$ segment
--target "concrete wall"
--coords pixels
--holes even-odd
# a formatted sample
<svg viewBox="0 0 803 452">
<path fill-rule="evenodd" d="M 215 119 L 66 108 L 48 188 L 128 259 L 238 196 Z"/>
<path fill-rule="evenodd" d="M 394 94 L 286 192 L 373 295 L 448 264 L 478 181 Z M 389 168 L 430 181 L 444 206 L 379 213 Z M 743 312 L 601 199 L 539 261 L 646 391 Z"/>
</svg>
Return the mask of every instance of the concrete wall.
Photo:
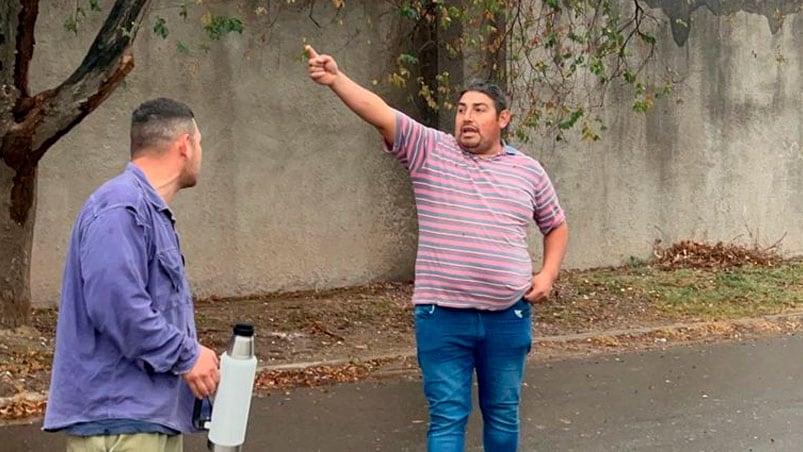
<svg viewBox="0 0 803 452">
<path fill-rule="evenodd" d="M 158 1 L 135 43 L 135 67 L 125 86 L 51 149 L 40 165 L 39 201 L 33 255 L 32 288 L 35 305 L 56 303 L 71 223 L 88 195 L 102 182 L 120 172 L 127 161 L 130 112 L 144 99 L 164 95 L 186 101 L 194 110 L 203 135 L 204 161 L 199 186 L 179 193 L 173 204 L 194 291 L 200 296 L 249 294 L 272 291 L 345 286 L 377 281 L 411 279 L 415 244 L 415 212 L 404 169 L 382 151 L 379 135 L 343 108 L 330 91 L 309 81 L 302 55 L 303 39 L 338 57 L 341 67 L 356 79 L 365 82 L 381 78 L 392 55 L 397 16 L 387 13 L 384 2 L 353 1 L 338 14 L 328 1 L 318 3 L 311 16 L 303 1 L 292 7 L 281 1 L 265 15 L 253 13 L 262 2 L 239 2 L 232 12 L 245 19 L 250 32 L 215 43 L 203 37 L 198 19 L 203 9 L 195 8 L 188 24 L 182 27 L 177 8 L 164 8 L 176 2 Z M 36 55 L 32 70 L 33 88 L 38 91 L 61 81 L 78 65 L 103 17 L 90 14 L 85 32 L 74 38 L 62 27 L 70 1 L 55 1 L 43 6 L 38 24 Z M 149 31 L 156 14 L 167 18 L 172 33 L 166 41 Z M 188 57 L 176 51 L 176 41 L 209 44 L 208 55 L 196 50 Z"/>
<path fill-rule="evenodd" d="M 181 99 L 193 106 L 204 135 L 204 166 L 200 185 L 179 194 L 174 204 L 193 288 L 198 296 L 247 294 L 284 290 L 323 288 L 411 278 L 415 247 L 415 213 L 404 169 L 380 151 L 378 135 L 348 112 L 330 92 L 308 81 L 300 53 L 303 39 L 338 57 L 341 67 L 357 81 L 368 84 L 384 76 L 401 37 L 395 15 L 386 11 L 386 2 L 352 1 L 339 14 L 326 2 L 318 2 L 310 18 L 305 1 L 257 15 L 258 1 L 237 1 L 250 33 L 211 44 L 208 54 L 179 55 L 175 41 L 200 42 L 196 11 L 187 26 L 179 26 L 177 10 L 158 9 L 172 27 L 170 39 L 162 41 L 147 29 L 140 32 L 135 51 L 137 67 L 120 90 L 47 153 L 41 164 L 32 281 L 33 299 L 38 306 L 56 303 L 70 226 L 87 195 L 100 183 L 119 172 L 126 162 L 129 113 L 142 100 L 163 94 Z M 774 26 L 761 11 L 745 12 L 721 0 L 716 8 L 698 7 L 667 13 L 689 15 L 688 36 L 675 36 L 666 18 L 658 56 L 680 74 L 683 81 L 671 98 L 644 115 L 630 112 L 631 99 L 624 93 L 612 93 L 604 117 L 609 127 L 600 143 L 530 144 L 526 150 L 547 165 L 569 216 L 573 236 L 566 266 L 583 267 L 617 264 L 631 256 L 647 256 L 655 239 L 755 240 L 767 245 L 784 236 L 783 251 L 803 254 L 802 102 L 803 14 L 792 12 Z M 55 0 L 42 7 L 32 77 L 33 89 L 44 89 L 62 80 L 80 61 L 102 17 L 89 16 L 88 31 L 74 38 L 62 30 L 68 1 Z M 410 112 L 401 95 L 380 84 L 375 88 L 395 105 Z M 655 0 L 648 2 L 657 8 L 665 5 Z"/>
<path fill-rule="evenodd" d="M 658 38 L 657 59 L 648 69 L 653 80 L 660 81 L 670 67 L 679 83 L 670 97 L 659 101 L 645 114 L 631 112 L 632 92 L 610 91 L 602 117 L 609 129 L 602 133 L 602 140 L 591 144 L 576 139 L 568 143 L 541 142 L 534 154 L 545 164 L 556 182 L 572 228 L 568 266 L 591 267 L 622 263 L 631 257 L 647 258 L 656 239 L 667 245 L 679 240 L 730 241 L 767 247 L 780 240 L 781 251 L 788 255 L 803 255 L 803 150 L 803 16 L 800 1 L 775 2 L 774 7 L 745 12 L 755 2 L 698 0 L 690 2 L 653 0 L 646 2 L 657 8 L 648 12 L 662 20 L 663 28 Z M 780 24 L 776 8 L 786 15 Z M 676 18 L 690 25 L 684 28 Z"/>
</svg>

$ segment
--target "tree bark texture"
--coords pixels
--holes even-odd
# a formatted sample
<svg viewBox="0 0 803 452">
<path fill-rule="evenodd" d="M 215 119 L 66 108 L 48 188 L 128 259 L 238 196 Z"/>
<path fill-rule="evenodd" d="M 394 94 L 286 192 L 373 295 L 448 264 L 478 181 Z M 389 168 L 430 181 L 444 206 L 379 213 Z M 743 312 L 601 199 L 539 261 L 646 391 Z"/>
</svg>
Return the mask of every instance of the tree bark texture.
<svg viewBox="0 0 803 452">
<path fill-rule="evenodd" d="M 27 324 L 30 319 L 30 302 L 31 298 L 30 281 L 31 247 L 32 249 L 35 203 L 36 168 L 32 167 L 28 175 L 23 175 L 0 162 L 0 193 L 4 194 L 0 199 L 0 264 L 0 325 L 7 328 Z M 11 206 L 9 193 L 15 190 L 30 190 L 32 202 L 28 206 L 28 211 L 20 212 L 26 220 L 20 222 L 13 220 L 9 214 Z"/>
<path fill-rule="evenodd" d="M 35 42 L 34 33 L 39 0 L 1 0 L 0 5 L 0 327 L 15 327 L 28 322 L 30 313 L 30 269 L 36 199 L 36 176 L 38 163 L 51 146 L 109 97 L 133 68 L 132 44 L 151 0 L 116 0 L 83 61 L 67 80 L 55 87 L 36 94 L 29 93 L 28 75 Z"/>
</svg>

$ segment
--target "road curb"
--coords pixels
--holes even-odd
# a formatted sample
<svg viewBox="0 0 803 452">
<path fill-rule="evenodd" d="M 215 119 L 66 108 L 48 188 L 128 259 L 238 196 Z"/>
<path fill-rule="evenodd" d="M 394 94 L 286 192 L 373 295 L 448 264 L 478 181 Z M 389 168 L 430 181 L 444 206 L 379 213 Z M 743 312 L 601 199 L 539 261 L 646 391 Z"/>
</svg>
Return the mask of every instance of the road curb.
<svg viewBox="0 0 803 452">
<path fill-rule="evenodd" d="M 763 322 L 774 323 L 791 320 L 803 320 L 803 312 L 794 312 L 790 313 L 768 315 L 758 317 L 716 321 L 682 322 L 656 326 L 625 329 L 617 329 L 571 334 L 536 337 L 533 342 L 537 345 L 543 345 L 552 343 L 561 344 L 576 342 L 584 342 L 594 338 L 609 337 L 640 336 L 671 331 L 699 329 L 714 325 L 748 326 L 757 325 Z M 416 354 L 414 350 L 347 358 L 260 366 L 257 372 L 301 371 L 310 368 L 326 366 L 335 367 L 357 362 L 380 361 L 415 358 Z"/>
<path fill-rule="evenodd" d="M 790 313 L 767 315 L 758 317 L 716 321 L 682 322 L 656 326 L 625 329 L 613 329 L 582 333 L 537 337 L 533 340 L 536 346 L 546 346 L 553 344 L 587 343 L 599 338 L 634 337 L 688 330 L 704 329 L 713 326 L 728 327 L 749 327 L 768 323 L 775 324 L 786 322 L 798 321 L 803 327 L 803 312 L 790 312 Z M 326 360 L 311 361 L 259 366 L 256 372 L 296 372 L 319 367 L 338 367 L 356 363 L 364 363 L 373 361 L 384 362 L 396 361 L 408 359 L 415 359 L 415 349 L 387 353 Z M 18 394 L 13 396 L 0 398 L 0 408 L 16 403 L 39 403 L 45 401 L 48 393 L 31 393 Z M 9 425 L 9 421 L 0 421 L 0 425 Z M 614 350 L 616 347 L 608 347 L 607 350 Z M 686 341 L 675 341 L 679 344 Z M 537 359 L 537 352 L 533 358 Z"/>
<path fill-rule="evenodd" d="M 768 315 L 759 317 L 715 321 L 681 322 L 658 326 L 627 329 L 616 329 L 603 331 L 551 336 L 540 337 L 535 339 L 535 343 L 562 343 L 586 340 L 602 336 L 624 336 L 643 335 L 665 331 L 702 328 L 713 325 L 722 325 L 745 326 L 756 325 L 762 322 L 767 322 L 771 323 L 786 320 L 799 319 L 803 319 L 803 312 L 796 312 L 792 313 Z"/>
</svg>

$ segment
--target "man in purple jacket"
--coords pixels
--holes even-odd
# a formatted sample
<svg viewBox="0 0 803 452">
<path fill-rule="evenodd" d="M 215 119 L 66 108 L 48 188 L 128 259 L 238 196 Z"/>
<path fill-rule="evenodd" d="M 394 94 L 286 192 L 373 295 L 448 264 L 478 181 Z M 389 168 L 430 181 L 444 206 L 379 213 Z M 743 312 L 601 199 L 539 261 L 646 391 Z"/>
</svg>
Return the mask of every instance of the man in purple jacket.
<svg viewBox="0 0 803 452">
<path fill-rule="evenodd" d="M 52 377 L 44 429 L 68 434 L 67 451 L 182 451 L 182 433 L 193 432 L 192 417 L 194 399 L 214 394 L 219 378 L 217 353 L 197 342 L 192 300 L 173 214 L 168 205 L 179 190 L 196 185 L 202 159 L 201 136 L 191 110 L 186 105 L 163 97 L 143 103 L 133 112 L 131 127 L 131 161 L 122 173 L 101 186 L 89 198 L 76 219 L 64 270 Z"/>
</svg>

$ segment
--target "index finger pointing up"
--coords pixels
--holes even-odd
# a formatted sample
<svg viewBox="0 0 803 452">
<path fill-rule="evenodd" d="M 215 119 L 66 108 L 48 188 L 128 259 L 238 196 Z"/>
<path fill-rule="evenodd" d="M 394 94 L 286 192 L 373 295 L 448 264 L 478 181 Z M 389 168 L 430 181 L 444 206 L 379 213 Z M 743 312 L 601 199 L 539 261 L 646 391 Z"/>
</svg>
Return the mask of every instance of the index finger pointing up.
<svg viewBox="0 0 803 452">
<path fill-rule="evenodd" d="M 318 54 L 313 47 L 309 45 L 305 45 L 304 49 L 308 58 L 311 59 L 318 57 Z"/>
</svg>

